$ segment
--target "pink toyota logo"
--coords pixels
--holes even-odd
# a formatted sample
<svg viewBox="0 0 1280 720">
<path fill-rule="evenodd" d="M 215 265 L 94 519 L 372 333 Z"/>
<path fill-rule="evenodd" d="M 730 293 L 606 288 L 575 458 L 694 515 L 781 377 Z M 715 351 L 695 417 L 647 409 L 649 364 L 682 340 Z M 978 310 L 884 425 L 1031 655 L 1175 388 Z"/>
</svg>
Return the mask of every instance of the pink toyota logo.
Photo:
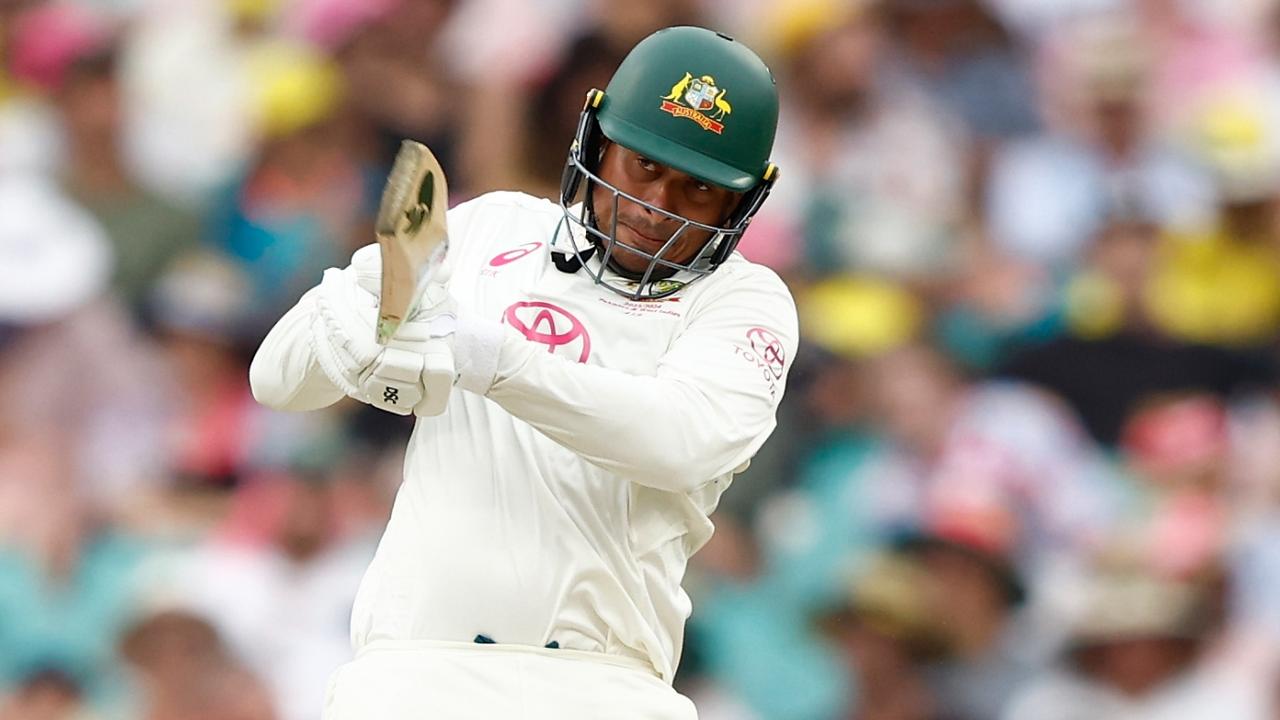
<svg viewBox="0 0 1280 720">
<path fill-rule="evenodd" d="M 489 262 L 490 267 L 500 267 L 522 258 L 542 247 L 544 243 L 537 241 L 523 244 L 494 256 Z"/>
<path fill-rule="evenodd" d="M 590 354 L 591 344 L 589 335 L 585 327 L 574 315 L 553 304 L 535 301 L 523 301 L 511 305 L 504 313 L 504 321 L 530 340 L 548 346 L 548 352 L 556 353 L 559 348 L 564 347 L 568 356 L 573 357 L 576 350 L 577 362 L 585 364 Z"/>
<path fill-rule="evenodd" d="M 751 350 L 764 361 L 775 378 L 781 378 L 785 363 L 785 350 L 781 342 L 775 334 L 762 328 L 757 327 L 747 331 L 747 337 L 751 345 Z"/>
</svg>

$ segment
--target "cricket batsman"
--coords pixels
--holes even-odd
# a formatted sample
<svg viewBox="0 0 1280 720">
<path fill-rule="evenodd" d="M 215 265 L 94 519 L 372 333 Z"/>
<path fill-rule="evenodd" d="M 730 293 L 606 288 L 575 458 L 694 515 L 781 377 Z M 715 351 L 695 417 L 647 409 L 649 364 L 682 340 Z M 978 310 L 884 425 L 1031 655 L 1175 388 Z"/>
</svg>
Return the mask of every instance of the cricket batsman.
<svg viewBox="0 0 1280 720">
<path fill-rule="evenodd" d="M 391 293 L 392 255 L 376 244 L 360 249 L 347 269 L 332 269 L 272 328 L 249 370 L 254 396 L 273 408 L 301 411 L 325 407 L 346 396 L 395 413 L 418 415 L 394 509 L 353 608 L 352 635 L 357 657 L 334 673 L 326 703 L 325 720 L 528 719 L 696 719 L 694 704 L 671 688 L 692 603 L 680 585 L 689 559 L 713 534 L 709 518 L 722 494 L 770 434 L 798 341 L 794 300 L 774 272 L 745 260 L 734 248 L 779 174 L 769 161 L 778 115 L 777 87 L 769 70 L 751 50 L 726 36 L 701 28 L 675 27 L 652 34 L 631 50 L 604 91 L 590 92 L 571 148 L 558 204 L 515 192 L 491 192 L 447 211 L 447 235 L 413 285 L 413 307 L 396 326 L 379 326 Z M 441 177 L 422 183 L 422 192 L 383 196 L 408 236 L 430 224 Z"/>
</svg>

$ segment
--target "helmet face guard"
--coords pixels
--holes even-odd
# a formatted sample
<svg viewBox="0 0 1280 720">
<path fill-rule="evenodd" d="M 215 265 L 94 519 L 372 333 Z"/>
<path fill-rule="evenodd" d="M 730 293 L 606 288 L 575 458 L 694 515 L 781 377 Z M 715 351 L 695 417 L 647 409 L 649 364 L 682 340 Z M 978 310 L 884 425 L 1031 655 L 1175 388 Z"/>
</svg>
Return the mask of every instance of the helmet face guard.
<svg viewBox="0 0 1280 720">
<path fill-rule="evenodd" d="M 767 197 L 778 174 L 771 165 L 766 178 L 744 194 L 720 227 L 698 222 L 651 204 L 612 185 L 597 174 L 605 137 L 596 119 L 594 103 L 600 90 L 592 90 L 581 116 L 562 179 L 560 203 L 564 216 L 563 225 L 573 250 L 595 282 L 633 300 L 656 299 L 671 295 L 690 283 L 711 273 L 730 257 L 754 215 Z M 650 253 L 617 241 L 618 206 L 623 199 L 681 224 L 657 251 Z M 690 258 L 680 263 L 668 256 L 689 231 L 708 232 L 710 239 Z M 597 186 L 609 192 L 612 213 L 609 227 L 598 227 L 593 190 Z M 624 270 L 614 261 L 621 252 L 643 257 L 649 262 L 642 272 Z M 611 271 L 615 277 L 606 276 Z"/>
</svg>

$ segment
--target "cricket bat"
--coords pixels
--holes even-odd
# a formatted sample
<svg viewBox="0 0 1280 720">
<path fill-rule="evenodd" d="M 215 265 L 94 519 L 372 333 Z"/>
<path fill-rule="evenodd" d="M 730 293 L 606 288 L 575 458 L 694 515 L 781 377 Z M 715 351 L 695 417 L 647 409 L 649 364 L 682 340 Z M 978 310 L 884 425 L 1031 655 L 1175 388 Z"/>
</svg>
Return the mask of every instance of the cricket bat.
<svg viewBox="0 0 1280 720">
<path fill-rule="evenodd" d="M 446 211 L 448 207 L 446 178 L 438 161 L 426 146 L 410 140 L 403 140 L 384 188 L 375 224 L 375 232 L 381 255 L 381 281 L 376 341 L 385 346 L 394 336 L 402 323 L 411 315 L 417 298 L 447 249 Z"/>
</svg>

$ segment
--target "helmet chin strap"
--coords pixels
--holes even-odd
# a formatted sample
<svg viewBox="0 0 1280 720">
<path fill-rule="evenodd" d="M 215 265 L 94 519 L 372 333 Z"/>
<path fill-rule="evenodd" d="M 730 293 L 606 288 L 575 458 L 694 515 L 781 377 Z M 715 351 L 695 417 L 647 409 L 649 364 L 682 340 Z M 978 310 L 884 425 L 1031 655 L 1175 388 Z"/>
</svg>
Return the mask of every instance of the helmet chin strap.
<svg viewBox="0 0 1280 720">
<path fill-rule="evenodd" d="M 593 245 L 582 251 L 577 253 L 565 252 L 567 253 L 552 252 L 551 255 L 554 266 L 560 271 L 569 274 L 575 273 L 582 268 L 586 261 L 590 259 L 596 251 L 596 247 Z"/>
</svg>

